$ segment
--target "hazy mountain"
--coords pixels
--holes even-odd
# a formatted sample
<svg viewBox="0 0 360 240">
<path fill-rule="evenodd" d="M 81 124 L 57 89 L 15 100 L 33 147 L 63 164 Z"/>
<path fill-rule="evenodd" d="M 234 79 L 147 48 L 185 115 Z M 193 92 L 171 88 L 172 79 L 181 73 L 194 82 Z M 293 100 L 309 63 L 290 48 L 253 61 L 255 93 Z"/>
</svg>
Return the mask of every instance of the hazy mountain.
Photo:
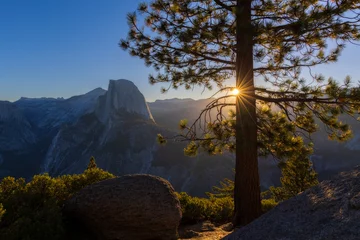
<svg viewBox="0 0 360 240">
<path fill-rule="evenodd" d="M 0 151 L 20 150 L 30 144 L 35 143 L 37 138 L 34 132 L 35 130 L 34 128 L 27 119 L 24 115 L 22 111 L 15 105 L 9 102 L 5 101 L 0 101 Z"/>
<path fill-rule="evenodd" d="M 43 166 L 43 171 L 56 175 L 68 173 L 78 173 L 83 171 L 89 160 L 89 156 L 94 155 L 98 160 L 99 166 L 105 169 L 108 169 L 117 174 L 121 174 L 137 172 L 147 172 L 147 166 L 152 160 L 152 152 L 155 146 L 156 134 L 161 130 L 156 128 L 150 112 L 143 96 L 137 88 L 132 82 L 125 80 L 110 80 L 108 91 L 103 95 L 99 97 L 93 109 L 89 113 L 85 113 L 75 122 L 62 126 L 54 138 L 46 155 Z"/>
<path fill-rule="evenodd" d="M 131 81 L 125 80 L 110 80 L 108 90 L 104 96 L 100 98 L 97 104 L 96 113 L 97 117 L 105 124 L 109 122 L 113 116 L 119 113 L 124 113 L 137 115 L 141 118 L 153 121 L 153 119 L 150 111 L 143 95 L 138 89 Z"/>
<path fill-rule="evenodd" d="M 178 131 L 179 121 L 182 119 L 188 119 L 189 123 L 194 122 L 196 118 L 198 118 L 200 111 L 205 108 L 205 107 L 212 99 L 208 99 L 194 100 L 189 98 L 183 99 L 173 98 L 175 99 L 158 100 L 148 103 L 150 109 L 158 125 L 165 127 L 174 131 Z"/>
<path fill-rule="evenodd" d="M 319 121 L 318 122 L 319 131 L 312 135 L 311 141 L 315 143 L 314 152 L 311 158 L 314 164 L 315 169 L 319 174 L 320 179 L 326 179 L 330 176 L 340 171 L 349 170 L 355 166 L 360 164 L 360 123 L 354 118 L 347 116 L 341 116 L 341 120 L 351 125 L 355 137 L 347 142 L 340 143 L 336 141 L 332 141 L 328 139 L 326 127 Z M 195 120 L 202 109 L 204 109 L 211 99 L 194 100 L 192 99 L 171 99 L 167 100 L 158 100 L 148 104 L 153 114 L 158 123 L 174 131 L 177 131 L 179 120 L 186 118 L 191 123 Z M 259 159 L 260 165 L 261 184 L 265 187 L 278 183 L 280 174 L 277 166 L 277 162 L 270 158 L 266 159 Z M 217 111 L 212 111 L 212 117 L 214 118 Z"/>
<path fill-rule="evenodd" d="M 202 195 L 225 177 L 233 178 L 234 156 L 228 153 L 220 156 L 209 156 L 202 152 L 195 158 L 188 158 L 183 155 L 184 143 L 169 142 L 166 146 L 159 146 L 156 142 L 156 136 L 159 132 L 166 136 L 174 136 L 178 131 L 179 120 L 186 118 L 191 123 L 197 118 L 199 113 L 211 100 L 176 99 L 160 100 L 150 103 L 146 103 L 145 98 L 132 82 L 125 80 L 110 80 L 108 90 L 98 88 L 85 94 L 66 99 L 60 98 L 22 98 L 13 103 L 4 101 L 0 103 L 0 178 L 9 175 L 28 178 L 40 172 L 48 172 L 52 175 L 79 173 L 84 170 L 91 156 L 96 158 L 98 166 L 115 174 L 119 175 L 131 173 L 147 173 L 161 176 L 169 180 L 178 191 L 186 191 L 194 195 Z M 320 131 L 313 135 L 315 150 L 312 160 L 316 169 L 319 173 L 321 180 L 341 170 L 346 170 L 360 163 L 358 156 L 360 152 L 360 126 L 353 118 L 343 117 L 344 121 L 349 122 L 353 127 L 355 137 L 347 143 L 338 143 L 327 140 L 325 128 L 320 124 Z M 275 160 L 259 158 L 261 183 L 263 188 L 279 183 L 280 173 Z"/>
<path fill-rule="evenodd" d="M 99 88 L 85 94 L 66 99 L 42 98 L 36 99 L 22 98 L 14 103 L 7 102 L 9 108 L 6 112 L 7 119 L 18 119 L 20 125 L 13 128 L 7 135 L 3 135 L 5 141 L 13 135 L 16 142 L 25 142 L 19 149 L 0 151 L 0 176 L 10 175 L 28 178 L 39 172 L 48 172 L 52 175 L 79 173 L 85 169 L 91 156 L 95 156 L 98 166 L 115 174 L 119 175 L 131 173 L 148 173 L 161 176 L 169 180 L 178 191 L 186 191 L 194 195 L 202 195 L 221 180 L 226 177 L 231 177 L 234 164 L 232 155 L 217 157 L 212 157 L 202 154 L 195 158 L 188 158 L 183 155 L 184 143 L 169 142 L 164 148 L 156 144 L 156 136 L 159 132 L 170 137 L 176 133 L 156 123 L 144 97 L 132 82 L 125 80 L 111 80 L 107 91 Z M 20 127 L 28 126 L 33 137 L 29 139 L 27 131 Z"/>
<path fill-rule="evenodd" d="M 56 128 L 61 126 L 61 124 L 74 122 L 82 115 L 86 113 L 94 111 L 98 98 L 106 93 L 105 89 L 97 88 L 83 95 L 75 96 L 68 99 L 58 98 L 22 98 L 14 103 L 23 113 L 31 123 L 39 129 L 43 129 Z"/>
</svg>

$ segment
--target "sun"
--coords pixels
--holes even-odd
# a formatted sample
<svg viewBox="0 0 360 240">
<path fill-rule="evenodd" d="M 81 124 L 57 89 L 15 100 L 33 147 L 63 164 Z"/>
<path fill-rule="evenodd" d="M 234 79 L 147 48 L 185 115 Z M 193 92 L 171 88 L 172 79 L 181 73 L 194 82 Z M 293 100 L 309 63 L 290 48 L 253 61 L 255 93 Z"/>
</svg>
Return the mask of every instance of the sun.
<svg viewBox="0 0 360 240">
<path fill-rule="evenodd" d="M 239 89 L 235 88 L 233 88 L 231 92 L 233 96 L 234 95 L 238 95 L 240 93 Z"/>
</svg>

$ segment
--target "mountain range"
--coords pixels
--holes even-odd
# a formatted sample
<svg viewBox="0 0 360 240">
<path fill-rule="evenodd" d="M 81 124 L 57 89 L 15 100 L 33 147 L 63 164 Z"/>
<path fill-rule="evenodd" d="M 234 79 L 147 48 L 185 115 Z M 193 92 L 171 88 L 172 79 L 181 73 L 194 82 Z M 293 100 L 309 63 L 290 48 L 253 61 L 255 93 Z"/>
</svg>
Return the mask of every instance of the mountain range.
<svg viewBox="0 0 360 240">
<path fill-rule="evenodd" d="M 186 157 L 182 154 L 186 143 L 173 142 L 169 141 L 166 146 L 160 146 L 156 141 L 156 135 L 160 133 L 167 136 L 174 136 L 178 131 L 178 121 L 185 118 L 192 122 L 197 118 L 200 111 L 209 103 L 210 99 L 195 100 L 191 99 L 168 99 L 147 103 L 143 95 L 131 81 L 121 79 L 119 80 L 110 80 L 107 90 L 97 88 L 85 94 L 66 99 L 60 98 L 22 98 L 14 102 L 0 101 L 0 178 L 7 176 L 24 177 L 28 179 L 35 174 L 46 172 L 54 176 L 64 174 L 80 173 L 85 169 L 91 156 L 95 156 L 98 166 L 117 175 L 133 173 L 147 173 L 157 175 L 169 180 L 177 191 L 186 191 L 193 195 L 202 196 L 222 179 L 233 177 L 234 155 L 227 153 L 220 156 L 209 156 L 204 152 L 193 158 Z M 321 180 L 339 171 L 348 169 L 360 163 L 358 156 L 360 152 L 360 125 L 354 120 L 348 117 L 344 117 L 344 121 L 351 123 L 355 137 L 347 143 L 338 143 L 327 140 L 325 128 L 320 123 L 320 131 L 313 135 L 315 150 L 312 160 Z M 280 173 L 274 160 L 259 158 L 261 182 L 263 188 L 278 184 Z"/>
<path fill-rule="evenodd" d="M 231 177 L 234 164 L 232 155 L 226 155 L 216 158 L 201 154 L 194 158 L 185 157 L 183 153 L 184 143 L 170 142 L 165 146 L 161 146 L 155 141 L 158 133 L 169 136 L 177 134 L 173 130 L 156 122 L 147 103 L 143 95 L 131 81 L 125 80 L 110 80 L 108 90 L 98 88 L 85 94 L 66 99 L 60 98 L 22 98 L 12 103 L 5 101 L 0 101 L 0 177 L 10 176 L 30 178 L 35 174 L 46 172 L 53 176 L 67 174 L 79 173 L 85 170 L 91 156 L 95 157 L 98 166 L 117 175 L 136 173 L 147 173 L 161 176 L 169 180 L 178 191 L 186 191 L 195 195 L 202 195 L 221 180 L 226 177 Z"/>
</svg>

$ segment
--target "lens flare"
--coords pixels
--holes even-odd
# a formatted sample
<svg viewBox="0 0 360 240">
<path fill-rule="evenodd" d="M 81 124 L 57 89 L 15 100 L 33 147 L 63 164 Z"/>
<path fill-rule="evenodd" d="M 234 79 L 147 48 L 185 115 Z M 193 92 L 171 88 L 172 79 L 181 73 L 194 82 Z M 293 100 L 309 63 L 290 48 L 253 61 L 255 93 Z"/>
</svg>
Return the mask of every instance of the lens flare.
<svg viewBox="0 0 360 240">
<path fill-rule="evenodd" d="M 232 94 L 233 95 L 238 95 L 240 93 L 239 89 L 235 88 L 234 89 L 233 88 L 231 92 Z"/>
</svg>

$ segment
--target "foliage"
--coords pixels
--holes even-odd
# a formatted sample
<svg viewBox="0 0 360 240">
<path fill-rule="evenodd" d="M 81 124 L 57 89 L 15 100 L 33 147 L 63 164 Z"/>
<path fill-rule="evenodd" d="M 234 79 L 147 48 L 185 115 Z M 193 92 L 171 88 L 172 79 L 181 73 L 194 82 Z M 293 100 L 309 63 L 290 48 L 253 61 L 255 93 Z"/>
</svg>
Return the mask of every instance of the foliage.
<svg viewBox="0 0 360 240">
<path fill-rule="evenodd" d="M 276 199 L 262 199 L 261 202 L 262 213 L 263 211 L 264 213 L 274 208 L 274 207 L 279 203 L 274 200 Z"/>
<path fill-rule="evenodd" d="M 75 193 L 86 186 L 106 179 L 113 178 L 114 175 L 95 167 L 91 167 L 81 174 L 65 175 L 58 177 L 51 177 L 47 174 L 35 175 L 30 182 L 26 183 L 24 179 L 16 179 L 12 177 L 6 177 L 0 183 L 0 220 L 2 218 L 0 225 L 0 239 L 25 239 L 63 239 L 65 232 L 61 211 L 61 208 L 65 201 L 71 197 Z"/>
<path fill-rule="evenodd" d="M 78 191 L 84 187 L 88 185 L 94 184 L 94 183 L 115 177 L 114 175 L 108 172 L 98 168 L 92 168 L 94 169 L 89 169 L 85 170 L 83 174 L 65 175 L 57 177 L 64 183 L 68 192 L 68 196 L 69 196 Z"/>
<path fill-rule="evenodd" d="M 290 198 L 304 191 L 309 188 L 318 184 L 317 174 L 312 167 L 312 164 L 309 158 L 301 153 L 297 155 L 292 157 L 288 160 L 280 164 L 282 175 L 281 180 L 281 187 L 271 187 L 269 190 L 272 196 L 277 202 L 285 200 Z"/>
<path fill-rule="evenodd" d="M 166 140 L 161 134 L 157 134 L 157 138 L 156 139 L 159 144 L 162 145 L 166 144 L 167 141 Z"/>
<path fill-rule="evenodd" d="M 189 196 L 186 192 L 177 193 L 182 210 L 182 223 L 186 224 L 190 224 L 206 220 L 216 223 L 220 223 L 231 222 L 233 217 L 234 206 L 234 202 L 232 197 L 228 196 L 215 197 L 214 195 L 211 195 L 207 198 L 202 198 Z M 274 199 L 263 199 L 261 202 L 263 212 L 266 212 L 270 210 L 278 204 Z"/>
<path fill-rule="evenodd" d="M 256 154 L 271 155 L 282 160 L 302 151 L 309 151 L 313 145 L 303 144 L 302 135 L 316 132 L 317 126 L 314 120 L 318 119 L 327 126 L 329 138 L 344 141 L 352 136 L 349 126 L 339 120 L 340 113 L 354 116 L 360 112 L 360 87 L 347 76 L 342 84 L 329 77 L 325 82 L 325 76 L 313 73 L 311 69 L 317 65 L 336 62 L 345 45 L 360 40 L 360 1 L 284 0 L 154 0 L 139 5 L 138 11 L 128 14 L 129 31 L 127 38 L 120 41 L 120 46 L 132 55 L 143 59 L 148 66 L 152 66 L 158 74 L 149 76 L 150 83 L 169 83 L 168 89 L 163 88 L 163 93 L 171 88 L 177 89 L 180 85 L 190 90 L 197 85 L 211 90 L 214 84 L 219 87 L 222 94 L 235 86 L 224 88 L 224 82 L 235 75 L 236 79 L 236 86 L 240 91 L 234 104 L 234 96 L 230 94 L 219 96 L 206 106 L 196 121 L 188 126 L 180 123 L 181 129 L 185 130 L 180 139 L 191 141 L 184 151 L 189 156 L 196 155 L 199 147 L 211 154 L 220 154 L 225 150 L 236 151 L 235 224 L 246 224 L 260 215 L 259 179 Z M 224 114 L 226 106 L 236 106 L 236 117 L 228 119 Z M 257 81 L 263 79 L 269 87 L 254 86 L 254 75 Z M 307 79 L 303 78 L 302 69 L 309 69 Z M 211 110 L 217 111 L 216 117 L 212 117 Z M 137 20 L 140 14 L 142 23 Z"/>
<path fill-rule="evenodd" d="M 98 168 L 88 168 L 82 174 L 66 175 L 51 178 L 48 174 L 36 175 L 27 184 L 23 178 L 16 179 L 12 177 L 6 177 L 0 183 L 0 239 L 16 240 L 21 239 L 27 240 L 34 239 L 64 239 L 66 232 L 61 211 L 64 202 L 81 189 L 86 186 L 115 176 Z M 185 193 L 176 193 L 180 200 L 183 216 L 182 223 L 192 223 L 205 220 L 209 220 L 216 223 L 223 223 L 231 221 L 233 215 L 234 205 L 232 197 L 215 195 L 205 198 L 192 197 Z"/>
<path fill-rule="evenodd" d="M 224 179 L 224 180 L 220 182 L 220 186 L 213 186 L 212 191 L 214 192 L 210 193 L 206 193 L 211 197 L 215 197 L 220 198 L 225 197 L 229 197 L 233 198 L 234 196 L 234 181 L 233 181 L 229 179 Z"/>
<path fill-rule="evenodd" d="M 87 167 L 87 169 L 90 169 L 97 168 L 96 162 L 94 157 L 92 156 L 90 159 L 90 161 Z"/>
<path fill-rule="evenodd" d="M 317 174 L 313 168 L 309 156 L 310 152 L 304 148 L 302 152 L 298 152 L 285 161 L 278 163 L 282 173 L 282 177 L 280 178 L 281 186 L 277 187 L 271 186 L 270 189 L 262 193 L 263 198 L 262 203 L 262 210 L 266 211 L 274 207 L 277 203 L 288 199 L 304 191 L 309 188 L 318 184 Z M 229 179 L 225 179 L 220 182 L 220 186 L 213 186 L 213 193 L 208 193 L 208 196 L 213 197 L 220 198 L 225 197 L 229 197 L 233 198 L 234 194 L 234 181 Z"/>
<path fill-rule="evenodd" d="M 320 119 L 328 128 L 329 138 L 342 141 L 352 137 L 348 125 L 337 119 L 342 112 L 353 116 L 359 109 L 359 88 L 353 84 L 350 78 L 346 77 L 343 84 L 331 78 L 326 81 L 324 75 L 312 73 L 311 68 L 320 64 L 336 62 L 346 44 L 360 40 L 359 26 L 360 16 L 360 4 L 359 0 L 347 1 L 304 1 L 267 1 L 252 0 L 251 27 L 241 31 L 251 31 L 253 42 L 252 49 L 255 66 L 252 70 L 257 79 L 263 79 L 271 88 L 255 87 L 257 102 L 258 146 L 260 155 L 272 154 L 282 160 L 304 146 L 301 140 L 302 132 L 312 133 L 317 130 L 315 119 Z M 144 60 L 147 65 L 154 67 L 158 74 L 149 76 L 150 83 L 168 83 L 170 87 L 176 89 L 181 86 L 190 89 L 196 85 L 212 90 L 213 84 L 228 92 L 232 87 L 224 89 L 224 81 L 234 76 L 236 45 L 236 1 L 212 0 L 153 0 L 148 3 L 140 4 L 137 11 L 128 15 L 129 32 L 127 38 L 121 40 L 120 46 L 131 54 Z M 222 153 L 222 149 L 235 150 L 235 114 L 227 118 L 223 112 L 226 106 L 235 106 L 235 102 L 231 101 L 232 94 L 217 98 L 205 108 L 196 124 L 187 125 L 184 121 L 180 121 L 180 128 L 187 131 L 182 136 L 191 141 L 184 153 L 194 155 L 199 147 L 204 148 L 211 154 Z M 211 110 L 220 112 L 214 119 L 208 117 Z M 308 80 L 301 71 L 305 69 L 309 69 Z M 202 135 L 198 136 L 200 127 Z"/>
<path fill-rule="evenodd" d="M 186 192 L 182 192 L 177 194 L 179 199 L 182 210 L 182 223 L 193 223 L 205 220 L 210 220 L 210 221 L 219 223 L 223 222 L 227 222 L 231 221 L 234 206 L 233 203 L 233 199 L 228 197 L 220 198 L 208 198 L 190 197 Z"/>
<path fill-rule="evenodd" d="M 1 220 L 6 211 L 3 207 L 3 206 L 0 202 L 0 222 L 1 224 Z"/>
</svg>

